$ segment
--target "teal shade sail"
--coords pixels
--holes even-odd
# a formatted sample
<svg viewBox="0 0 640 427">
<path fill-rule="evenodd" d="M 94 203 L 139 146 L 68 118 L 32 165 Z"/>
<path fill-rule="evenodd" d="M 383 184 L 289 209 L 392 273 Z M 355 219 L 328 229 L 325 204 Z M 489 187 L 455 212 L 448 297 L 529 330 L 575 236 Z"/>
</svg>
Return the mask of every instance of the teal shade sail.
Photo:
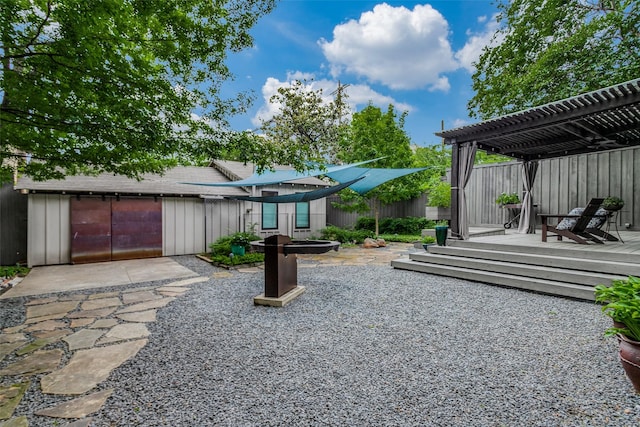
<svg viewBox="0 0 640 427">
<path fill-rule="evenodd" d="M 326 197 L 339 191 L 351 185 L 364 178 L 363 176 L 350 181 L 333 186 L 307 192 L 302 192 L 291 194 L 272 196 L 227 196 L 226 199 L 265 203 L 293 203 L 310 201 Z"/>
<path fill-rule="evenodd" d="M 395 169 L 373 168 L 366 168 L 352 167 L 350 168 L 327 172 L 325 175 L 336 181 L 341 182 L 348 180 L 353 180 L 357 178 L 361 178 L 348 187 L 362 195 L 370 191 L 376 187 L 384 183 L 400 177 L 426 170 L 426 167 L 420 168 L 399 168 Z"/>
</svg>

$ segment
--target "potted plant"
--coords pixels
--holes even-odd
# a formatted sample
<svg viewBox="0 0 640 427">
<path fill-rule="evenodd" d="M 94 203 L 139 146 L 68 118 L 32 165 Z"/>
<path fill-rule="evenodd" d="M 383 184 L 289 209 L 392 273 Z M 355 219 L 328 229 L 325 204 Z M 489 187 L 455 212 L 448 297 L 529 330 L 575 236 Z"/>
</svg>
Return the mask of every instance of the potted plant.
<svg viewBox="0 0 640 427">
<path fill-rule="evenodd" d="M 436 241 L 436 238 L 432 236 L 426 235 L 428 236 L 425 236 L 421 239 L 422 245 L 425 250 L 428 250 L 428 247 L 433 245 Z"/>
<path fill-rule="evenodd" d="M 503 192 L 496 198 L 495 202 L 501 206 L 518 204 L 520 203 L 520 199 L 517 193 L 507 193 Z"/>
<path fill-rule="evenodd" d="M 605 330 L 605 336 L 618 336 L 620 360 L 627 376 L 633 385 L 636 392 L 640 394 L 640 278 L 630 276 L 626 279 L 613 280 L 611 286 L 597 285 L 595 289 L 596 302 L 600 302 L 605 304 L 602 308 L 603 312 L 614 320 L 613 326 Z"/>
<path fill-rule="evenodd" d="M 249 248 L 251 239 L 251 234 L 244 232 L 238 232 L 231 235 L 231 251 L 234 255 L 243 256 L 245 255 L 245 251 Z"/>
<path fill-rule="evenodd" d="M 601 207 L 608 211 L 613 212 L 620 210 L 624 205 L 624 201 L 620 198 L 613 196 L 612 196 L 605 198 L 605 199 L 602 204 Z"/>
<path fill-rule="evenodd" d="M 435 226 L 435 232 L 437 244 L 440 246 L 445 246 L 448 233 L 448 222 L 446 221 L 438 221 Z"/>
</svg>

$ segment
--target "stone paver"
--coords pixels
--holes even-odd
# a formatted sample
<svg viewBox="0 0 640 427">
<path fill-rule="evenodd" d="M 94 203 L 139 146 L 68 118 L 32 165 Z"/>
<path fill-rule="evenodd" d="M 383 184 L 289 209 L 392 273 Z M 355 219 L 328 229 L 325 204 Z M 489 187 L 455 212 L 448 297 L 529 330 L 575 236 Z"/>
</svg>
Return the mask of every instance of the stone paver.
<svg viewBox="0 0 640 427">
<path fill-rule="evenodd" d="M 34 324 L 24 329 L 24 331 L 28 332 L 39 331 L 50 331 L 55 329 L 64 328 L 67 326 L 66 322 L 58 320 L 49 320 Z"/>
<path fill-rule="evenodd" d="M 77 328 L 86 326 L 92 324 L 95 320 L 95 318 L 91 317 L 88 317 L 84 318 L 80 318 L 72 319 L 71 322 L 70 326 L 73 328 Z"/>
<path fill-rule="evenodd" d="M 163 297 L 150 290 L 141 291 L 128 293 L 123 294 L 122 297 L 123 303 L 127 305 L 132 304 L 148 301 L 160 299 Z"/>
<path fill-rule="evenodd" d="M 63 356 L 63 351 L 59 349 L 53 349 L 51 350 L 38 351 L 14 363 L 9 365 L 0 371 L 0 375 L 30 375 L 47 372 L 50 372 L 57 368 Z"/>
<path fill-rule="evenodd" d="M 119 324 L 115 326 L 108 332 L 105 335 L 98 343 L 101 344 L 105 344 L 119 341 L 146 337 L 150 335 L 150 333 L 144 323 L 125 323 L 123 324 Z"/>
<path fill-rule="evenodd" d="M 132 305 L 118 310 L 117 314 L 127 313 L 139 311 L 145 311 L 151 309 L 164 307 L 176 298 L 170 297 L 163 297 L 162 299 L 154 300 Z"/>
<path fill-rule="evenodd" d="M 165 286 L 157 288 L 157 291 L 164 292 L 173 292 L 182 293 L 187 292 L 190 288 L 182 286 Z"/>
<path fill-rule="evenodd" d="M 21 348 L 16 351 L 16 355 L 21 356 L 26 354 L 31 353 L 42 348 L 51 343 L 58 341 L 61 338 L 58 336 L 52 336 L 45 338 L 39 338 L 33 341 Z"/>
<path fill-rule="evenodd" d="M 53 302 L 45 304 L 30 306 L 27 307 L 26 314 L 27 319 L 37 318 L 46 316 L 57 315 L 65 315 L 69 312 L 75 310 L 78 305 L 78 301 L 63 301 L 61 302 Z"/>
<path fill-rule="evenodd" d="M 88 391 L 107 378 L 111 371 L 135 355 L 147 343 L 147 339 L 143 339 L 102 347 L 98 347 L 86 350 L 80 350 L 76 352 L 66 366 L 45 376 L 41 380 L 41 388 L 44 393 L 51 394 L 80 395 Z"/>
<path fill-rule="evenodd" d="M 89 326 L 90 329 L 108 329 L 118 324 L 118 320 L 116 319 L 99 319 Z"/>
<path fill-rule="evenodd" d="M 31 382 L 27 381 L 6 386 L 0 386 L 0 420 L 6 420 L 10 418 L 24 395 Z"/>
<path fill-rule="evenodd" d="M 24 342 L 23 342 L 17 341 L 19 342 L 14 342 L 10 343 L 0 344 L 0 361 L 2 361 L 6 356 L 10 354 L 17 349 L 24 345 Z"/>
<path fill-rule="evenodd" d="M 60 329 L 33 332 L 31 335 L 35 338 L 39 339 L 58 338 L 58 339 L 70 334 L 73 332 L 71 329 L 65 328 Z"/>
<path fill-rule="evenodd" d="M 113 393 L 114 389 L 108 389 L 75 399 L 53 407 L 44 409 L 35 412 L 36 415 L 46 416 L 58 418 L 82 418 L 99 410 L 106 401 L 109 396 Z"/>
<path fill-rule="evenodd" d="M 71 335 L 64 338 L 64 341 L 67 342 L 69 350 L 71 351 L 93 347 L 98 339 L 108 331 L 104 329 L 83 329 Z"/>
<path fill-rule="evenodd" d="M 0 424 L 0 427 L 28 427 L 28 421 L 27 417 L 23 415 L 19 417 L 11 419 L 5 422 Z"/>
<path fill-rule="evenodd" d="M 23 341 L 27 340 L 27 337 L 22 333 L 15 333 L 13 334 L 0 334 L 0 344 L 17 342 L 19 341 Z"/>
<path fill-rule="evenodd" d="M 85 301 L 81 304 L 81 309 L 87 311 L 96 310 L 105 308 L 110 307 L 117 307 L 123 304 L 122 303 L 119 297 L 108 297 L 110 298 L 92 299 Z"/>
<path fill-rule="evenodd" d="M 156 316 L 157 310 L 148 310 L 139 312 L 125 313 L 116 315 L 118 318 L 128 322 L 136 322 L 145 323 L 152 322 L 156 321 Z"/>
<path fill-rule="evenodd" d="M 58 297 L 53 296 L 55 297 L 40 298 L 34 299 L 29 301 L 25 303 L 25 306 L 38 305 L 54 302 L 58 301 Z"/>
<path fill-rule="evenodd" d="M 84 318 L 96 318 L 109 316 L 111 314 L 118 308 L 116 307 L 109 307 L 107 308 L 103 308 L 91 310 L 86 310 L 70 313 L 67 317 L 71 319 Z"/>
<path fill-rule="evenodd" d="M 90 300 L 96 299 L 100 299 L 112 297 L 116 297 L 120 294 L 119 293 L 118 291 L 111 291 L 113 292 L 109 292 L 97 293 L 89 295 L 87 299 Z"/>
</svg>

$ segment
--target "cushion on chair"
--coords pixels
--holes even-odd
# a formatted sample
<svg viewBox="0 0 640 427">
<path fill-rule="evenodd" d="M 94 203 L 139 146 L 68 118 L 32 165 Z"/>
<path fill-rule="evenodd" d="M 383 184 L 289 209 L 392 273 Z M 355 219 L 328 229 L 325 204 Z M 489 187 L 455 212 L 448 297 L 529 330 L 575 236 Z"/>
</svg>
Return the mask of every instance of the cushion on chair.
<svg viewBox="0 0 640 427">
<path fill-rule="evenodd" d="M 587 229 L 599 229 L 606 221 L 608 215 L 608 211 L 603 208 L 599 208 L 596 212 L 597 216 L 592 218 L 587 226 Z"/>
<path fill-rule="evenodd" d="M 570 230 L 576 225 L 578 218 L 563 218 L 558 224 L 555 228 L 559 230 Z M 581 215 L 585 209 L 579 207 L 571 210 L 567 215 Z"/>
</svg>

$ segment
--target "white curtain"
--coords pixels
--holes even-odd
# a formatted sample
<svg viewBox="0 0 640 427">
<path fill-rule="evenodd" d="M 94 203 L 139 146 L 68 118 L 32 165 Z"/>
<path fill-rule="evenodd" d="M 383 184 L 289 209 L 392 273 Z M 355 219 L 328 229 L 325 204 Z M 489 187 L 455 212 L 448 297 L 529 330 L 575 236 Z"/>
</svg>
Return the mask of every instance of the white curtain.
<svg viewBox="0 0 640 427">
<path fill-rule="evenodd" d="M 458 207 L 459 233 L 460 237 L 464 240 L 469 240 L 469 225 L 465 189 L 471 175 L 477 149 L 477 145 L 475 141 L 473 143 L 463 144 L 460 150 L 459 165 L 459 187 L 460 189 L 458 193 L 459 203 Z"/>
<path fill-rule="evenodd" d="M 518 232 L 522 234 L 535 234 L 535 219 L 534 204 L 532 194 L 532 190 L 538 167 L 538 161 L 527 161 L 522 164 L 522 174 L 524 189 L 524 194 L 522 202 Z"/>
</svg>

